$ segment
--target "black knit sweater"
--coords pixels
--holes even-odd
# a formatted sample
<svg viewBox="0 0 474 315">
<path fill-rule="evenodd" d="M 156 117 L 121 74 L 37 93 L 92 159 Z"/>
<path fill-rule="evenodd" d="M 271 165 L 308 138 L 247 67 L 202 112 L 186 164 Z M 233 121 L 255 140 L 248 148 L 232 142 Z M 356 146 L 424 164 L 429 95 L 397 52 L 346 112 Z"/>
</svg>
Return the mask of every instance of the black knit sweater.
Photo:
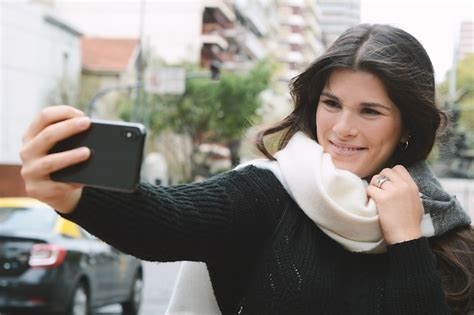
<svg viewBox="0 0 474 315">
<path fill-rule="evenodd" d="M 125 252 L 145 260 L 156 261 L 172 261 L 185 260 L 206 262 L 218 304 L 223 314 L 448 314 L 434 255 L 433 255 L 426 237 L 390 246 L 386 254 L 360 254 L 348 252 L 322 232 L 291 199 L 279 182 L 270 171 L 249 166 L 241 170 L 228 172 L 199 183 L 169 187 L 141 185 L 135 193 L 128 194 L 85 188 L 78 206 L 72 214 L 66 216 L 103 240 Z"/>
</svg>

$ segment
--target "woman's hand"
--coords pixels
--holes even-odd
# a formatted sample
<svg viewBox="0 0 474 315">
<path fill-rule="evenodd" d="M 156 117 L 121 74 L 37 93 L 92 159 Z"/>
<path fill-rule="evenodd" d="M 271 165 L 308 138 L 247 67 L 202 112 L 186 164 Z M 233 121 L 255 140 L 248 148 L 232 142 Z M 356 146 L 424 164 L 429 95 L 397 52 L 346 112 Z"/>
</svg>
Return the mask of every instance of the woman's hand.
<svg viewBox="0 0 474 315">
<path fill-rule="evenodd" d="M 367 191 L 369 196 L 374 200 L 377 206 L 380 223 L 386 244 L 393 244 L 415 239 L 421 237 L 421 229 L 420 225 L 424 210 L 417 186 L 404 166 L 398 165 L 396 167 L 383 169 L 380 173 L 373 176 Z M 390 179 L 384 182 L 378 187 L 378 180 L 379 176 L 385 176 Z"/>
<path fill-rule="evenodd" d="M 20 154 L 23 163 L 21 171 L 21 174 L 25 182 L 25 187 L 27 195 L 40 200 L 48 204 L 58 211 L 64 213 L 69 213 L 75 208 L 82 194 L 82 185 L 57 182 L 51 180 L 49 175 L 53 172 L 88 159 L 90 155 L 90 149 L 83 147 L 68 151 L 48 155 L 48 151 L 59 141 L 81 132 L 89 128 L 90 124 L 89 118 L 85 116 L 83 112 L 70 106 L 61 105 L 48 107 L 41 111 L 37 117 L 32 121 L 23 137 L 23 145 Z"/>
</svg>

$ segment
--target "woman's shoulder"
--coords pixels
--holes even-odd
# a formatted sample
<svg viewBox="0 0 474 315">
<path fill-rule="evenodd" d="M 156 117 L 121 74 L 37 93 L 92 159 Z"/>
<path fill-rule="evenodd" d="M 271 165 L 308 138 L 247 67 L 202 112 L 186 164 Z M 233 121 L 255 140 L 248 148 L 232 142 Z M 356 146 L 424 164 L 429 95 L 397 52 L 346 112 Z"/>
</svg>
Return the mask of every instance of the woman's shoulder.
<svg viewBox="0 0 474 315">
<path fill-rule="evenodd" d="M 245 203 L 249 206 L 254 203 L 258 204 L 262 207 L 269 209 L 281 208 L 287 201 L 290 197 L 274 173 L 270 170 L 252 165 L 246 165 L 214 176 L 207 179 L 202 183 L 205 185 L 216 185 L 227 192 L 227 196 L 231 199 L 246 200 Z"/>
<path fill-rule="evenodd" d="M 215 175 L 205 180 L 208 181 L 217 181 L 221 182 L 226 181 L 233 181 L 237 180 L 241 182 L 245 185 L 249 185 L 253 187 L 258 187 L 264 189 L 271 189 L 283 191 L 285 190 L 280 181 L 272 170 L 250 164 L 243 166 Z"/>
</svg>

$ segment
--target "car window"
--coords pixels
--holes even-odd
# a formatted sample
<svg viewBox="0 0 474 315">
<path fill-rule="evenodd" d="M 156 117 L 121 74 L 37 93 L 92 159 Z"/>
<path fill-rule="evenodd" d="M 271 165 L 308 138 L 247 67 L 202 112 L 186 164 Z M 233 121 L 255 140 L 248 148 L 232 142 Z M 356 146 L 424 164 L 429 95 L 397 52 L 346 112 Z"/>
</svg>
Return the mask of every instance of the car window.
<svg viewBox="0 0 474 315">
<path fill-rule="evenodd" d="M 16 232 L 24 230 L 31 232 L 50 232 L 54 227 L 57 218 L 57 214 L 47 208 L 35 207 L 29 208 L 0 208 L 0 230 L 12 230 Z"/>
</svg>

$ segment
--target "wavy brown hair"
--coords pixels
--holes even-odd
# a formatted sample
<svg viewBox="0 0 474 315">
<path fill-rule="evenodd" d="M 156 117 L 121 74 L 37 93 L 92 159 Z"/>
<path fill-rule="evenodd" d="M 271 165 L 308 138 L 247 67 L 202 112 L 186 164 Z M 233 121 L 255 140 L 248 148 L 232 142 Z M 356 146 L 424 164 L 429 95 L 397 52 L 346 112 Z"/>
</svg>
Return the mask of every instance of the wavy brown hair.
<svg viewBox="0 0 474 315">
<path fill-rule="evenodd" d="M 440 271 L 442 275 L 442 280 L 446 297 L 453 314 L 467 314 L 471 311 L 474 312 L 474 290 L 473 286 L 474 280 L 474 226 L 458 227 L 438 237 L 429 238 L 431 247 L 437 258 Z"/>
<path fill-rule="evenodd" d="M 268 159 L 275 160 L 264 140 L 269 136 L 276 145 L 276 151 L 284 148 L 290 139 L 296 132 L 301 131 L 318 142 L 316 131 L 316 110 L 321 92 L 332 72 L 337 69 L 348 69 L 372 73 L 381 80 L 391 100 L 400 109 L 403 129 L 410 137 L 408 148 L 396 148 L 387 166 L 398 164 L 407 166 L 427 158 L 433 147 L 439 130 L 447 125 L 447 115 L 436 105 L 434 73 L 430 59 L 422 45 L 412 36 L 403 30 L 387 25 L 375 25 L 361 24 L 346 31 L 313 63 L 303 72 L 291 81 L 291 93 L 294 103 L 294 110 L 281 121 L 273 126 L 259 132 L 256 139 L 256 146 Z M 472 296 L 474 291 L 473 285 L 474 235 L 472 227 L 467 226 L 453 230 L 441 236 L 430 240 L 443 274 L 449 274 L 449 281 L 443 280 L 447 300 L 453 311 L 463 313 L 474 301 Z"/>
</svg>

